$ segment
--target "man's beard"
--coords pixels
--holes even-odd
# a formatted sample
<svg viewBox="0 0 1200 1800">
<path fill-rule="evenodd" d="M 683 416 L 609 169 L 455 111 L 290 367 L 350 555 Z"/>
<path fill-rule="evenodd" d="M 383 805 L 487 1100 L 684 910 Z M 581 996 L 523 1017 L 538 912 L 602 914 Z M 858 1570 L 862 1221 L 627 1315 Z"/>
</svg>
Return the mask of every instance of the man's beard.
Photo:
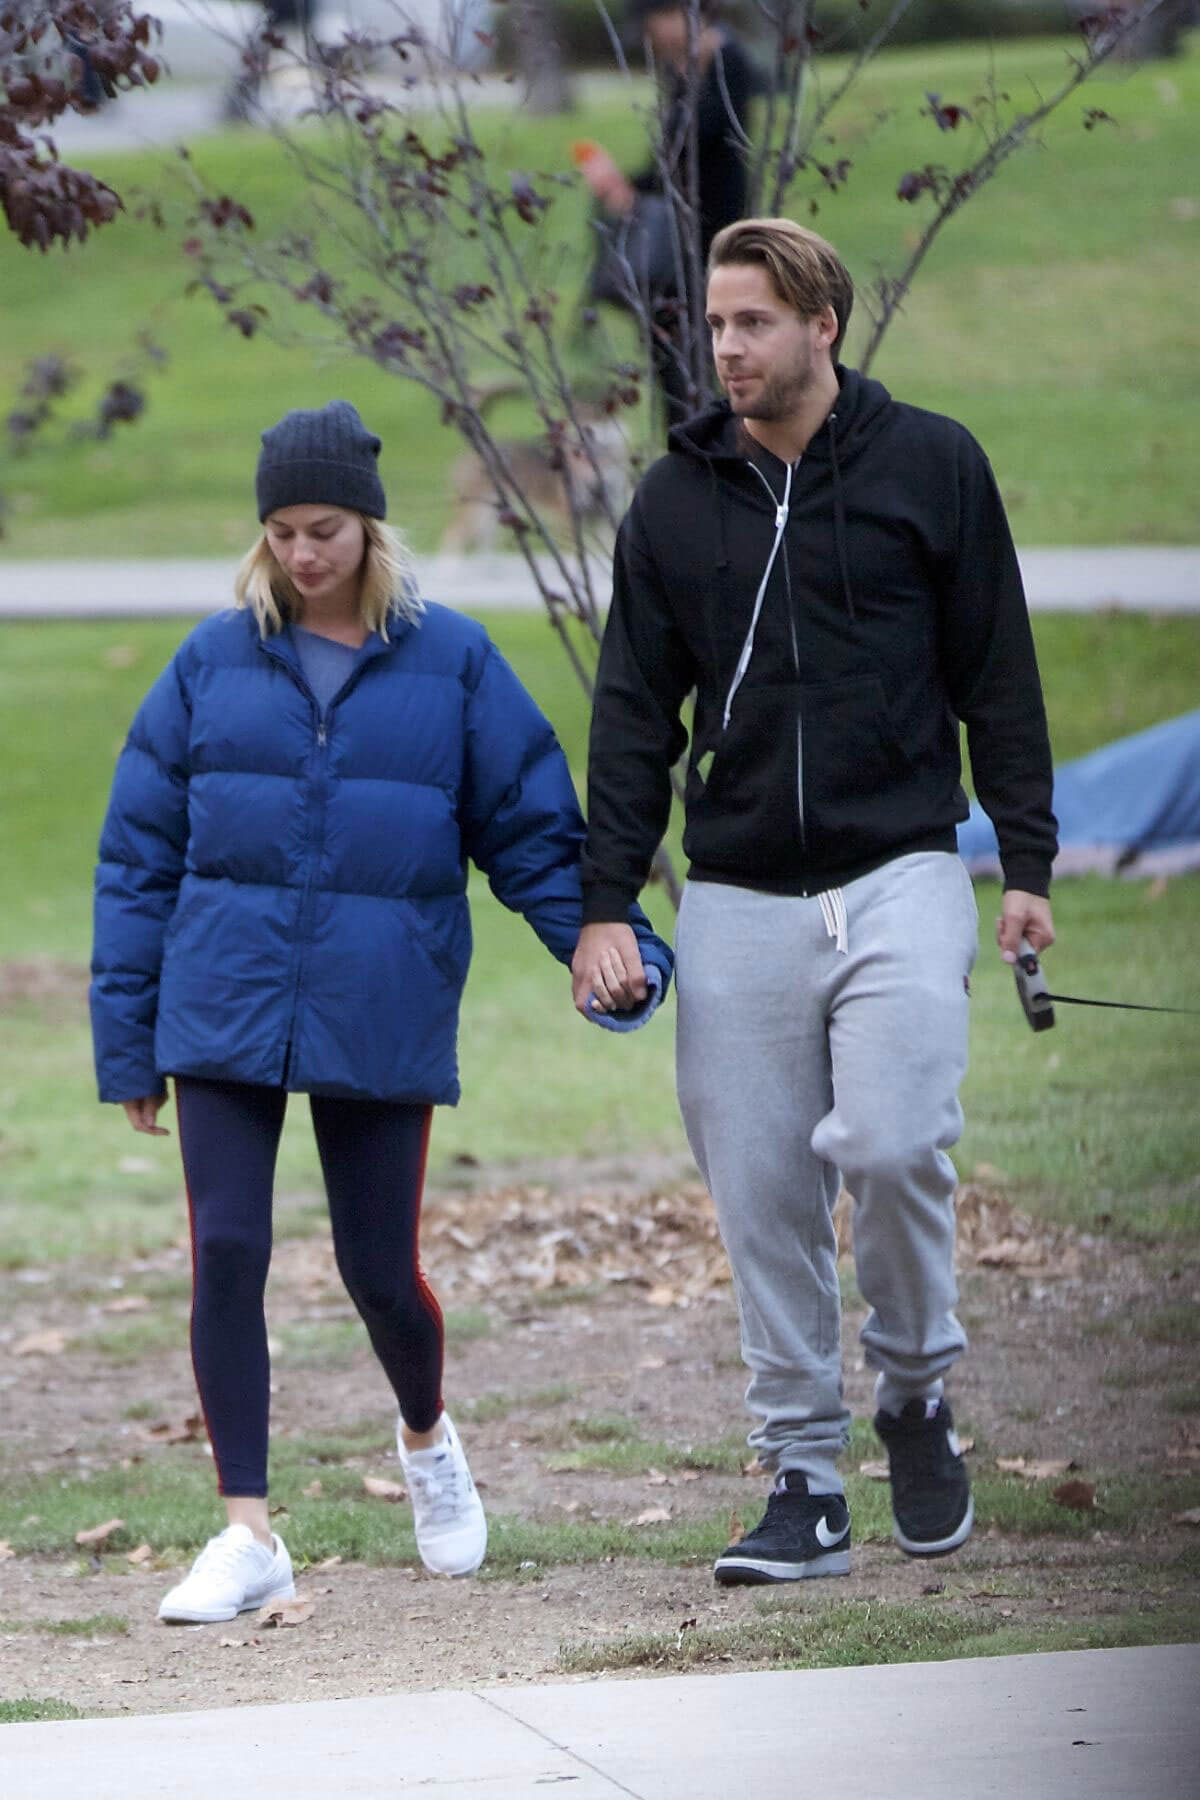
<svg viewBox="0 0 1200 1800">
<path fill-rule="evenodd" d="M 731 408 L 741 419 L 753 419 L 768 423 L 774 423 L 786 418 L 795 412 L 804 396 L 813 385 L 815 378 L 813 359 L 810 355 L 785 370 L 777 370 L 765 376 L 757 395 L 741 403 L 731 402 Z"/>
</svg>

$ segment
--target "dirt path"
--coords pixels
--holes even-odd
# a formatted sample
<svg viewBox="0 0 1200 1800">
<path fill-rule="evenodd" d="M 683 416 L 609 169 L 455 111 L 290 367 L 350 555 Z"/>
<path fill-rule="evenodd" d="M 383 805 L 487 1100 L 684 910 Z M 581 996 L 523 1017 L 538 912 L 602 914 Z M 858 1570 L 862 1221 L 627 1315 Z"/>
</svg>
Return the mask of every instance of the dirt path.
<svg viewBox="0 0 1200 1800">
<path fill-rule="evenodd" d="M 742 1376 L 728 1278 L 705 1194 L 674 1171 L 648 1192 L 603 1170 L 559 1168 L 518 1184 L 441 1192 L 428 1199 L 425 1259 L 450 1318 L 447 1400 L 459 1418 L 489 1512 L 546 1526 L 616 1520 L 646 1532 L 737 1515 L 762 1496 L 762 1478 L 741 1473 Z M 339 1563 L 307 1570 L 300 1584 L 315 1610 L 299 1629 L 265 1630 L 249 1615 L 229 1626 L 164 1630 L 153 1611 L 179 1560 L 160 1539 L 146 1563 L 73 1549 L 64 1530 L 62 1554 L 3 1553 L 29 1522 L 0 1497 L 0 1697 L 53 1696 L 92 1712 L 167 1710 L 558 1676 L 562 1648 L 604 1645 L 632 1632 L 683 1634 L 761 1615 L 761 1593 L 717 1591 L 705 1560 L 681 1565 L 640 1557 L 555 1563 L 453 1585 L 412 1569 Z M 962 1312 L 973 1344 L 953 1383 L 957 1420 L 976 1440 L 979 1469 L 1001 1456 L 1072 1459 L 1082 1480 L 1141 1473 L 1159 1477 L 1168 1499 L 1200 1466 L 1194 1347 L 1200 1263 L 1035 1229 L 997 1192 L 968 1189 L 961 1198 Z M 98 1523 L 87 1488 L 108 1470 L 202 1459 L 202 1443 L 164 1441 L 187 1434 L 196 1403 L 186 1345 L 187 1253 L 182 1245 L 127 1267 L 28 1269 L 0 1277 L 0 1399 L 5 1419 L 1 1493 L 31 1474 L 68 1495 L 81 1527 Z M 1114 1535 L 1100 1513 L 1089 1536 L 1032 1540 L 985 1529 L 951 1563 L 915 1565 L 881 1542 L 858 1545 L 849 1582 L 809 1584 L 791 1602 L 800 1611 L 853 1601 L 919 1602 L 931 1592 L 983 1619 L 1000 1608 L 1020 1620 L 1122 1607 L 1131 1568 L 1178 1554 L 1197 1534 L 1184 1526 Z M 270 1289 L 276 1445 L 342 1437 L 337 1470 L 395 1476 L 388 1391 L 358 1336 L 323 1240 L 296 1237 L 279 1243 Z M 871 1383 L 854 1340 L 862 1315 L 847 1261 L 847 1395 L 857 1418 L 869 1415 Z M 52 1621 L 101 1619 L 83 1636 L 50 1636 Z M 314 1454 L 311 1480 L 332 1479 Z M 284 1525 L 294 1556 L 305 1549 Z"/>
</svg>

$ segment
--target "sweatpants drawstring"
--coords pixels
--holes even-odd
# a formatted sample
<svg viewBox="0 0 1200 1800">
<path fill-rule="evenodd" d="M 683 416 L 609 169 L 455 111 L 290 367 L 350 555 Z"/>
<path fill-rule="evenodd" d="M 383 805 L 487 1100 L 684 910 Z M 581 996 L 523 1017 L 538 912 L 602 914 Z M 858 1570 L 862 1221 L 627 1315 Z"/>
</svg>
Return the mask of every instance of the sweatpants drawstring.
<svg viewBox="0 0 1200 1800">
<path fill-rule="evenodd" d="M 836 952 L 848 956 L 848 921 L 843 891 L 838 887 L 823 891 L 818 897 L 828 936 L 834 941 Z"/>
</svg>

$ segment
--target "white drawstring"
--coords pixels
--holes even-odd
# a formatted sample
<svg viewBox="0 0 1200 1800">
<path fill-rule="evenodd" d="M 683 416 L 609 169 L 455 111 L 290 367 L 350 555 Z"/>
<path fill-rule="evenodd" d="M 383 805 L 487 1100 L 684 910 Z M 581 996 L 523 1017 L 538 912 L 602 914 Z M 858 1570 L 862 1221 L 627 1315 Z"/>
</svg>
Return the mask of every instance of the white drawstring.
<svg viewBox="0 0 1200 1800">
<path fill-rule="evenodd" d="M 743 679 L 751 659 L 756 631 L 766 590 L 788 518 L 793 467 L 789 462 L 786 468 L 785 492 L 782 503 L 776 502 L 776 521 L 775 536 L 763 575 L 757 592 L 750 625 L 725 703 L 722 730 L 728 727 L 733 700 Z M 775 496 L 768 481 L 755 464 L 749 463 L 763 482 L 774 503 Z"/>
<path fill-rule="evenodd" d="M 848 922 L 843 891 L 838 887 L 823 892 L 818 896 L 828 936 L 833 939 L 837 953 L 848 956 Z"/>
</svg>

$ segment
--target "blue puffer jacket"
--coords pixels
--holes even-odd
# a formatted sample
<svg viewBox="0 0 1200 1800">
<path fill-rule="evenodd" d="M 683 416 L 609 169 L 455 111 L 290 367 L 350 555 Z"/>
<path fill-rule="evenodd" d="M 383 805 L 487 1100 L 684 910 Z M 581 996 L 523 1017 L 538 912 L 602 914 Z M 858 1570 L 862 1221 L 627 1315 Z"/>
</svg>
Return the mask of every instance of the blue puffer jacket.
<svg viewBox="0 0 1200 1800">
<path fill-rule="evenodd" d="M 466 891 L 468 856 L 485 871 L 499 900 L 524 915 L 554 957 L 569 964 L 580 926 L 579 853 L 584 831 L 566 761 L 547 722 L 478 623 L 431 605 L 417 624 L 395 623 L 389 642 L 370 635 L 323 724 L 287 633 L 263 640 L 249 612 L 224 611 L 193 630 L 147 695 L 118 762 L 96 874 L 92 1018 L 101 1099 L 119 1101 L 163 1092 L 167 1073 L 217 1077 L 328 1094 L 437 1103 L 457 1101 L 456 1024 L 472 946 Z M 671 954 L 637 909 L 631 916 L 645 956 L 669 978 Z"/>
</svg>

